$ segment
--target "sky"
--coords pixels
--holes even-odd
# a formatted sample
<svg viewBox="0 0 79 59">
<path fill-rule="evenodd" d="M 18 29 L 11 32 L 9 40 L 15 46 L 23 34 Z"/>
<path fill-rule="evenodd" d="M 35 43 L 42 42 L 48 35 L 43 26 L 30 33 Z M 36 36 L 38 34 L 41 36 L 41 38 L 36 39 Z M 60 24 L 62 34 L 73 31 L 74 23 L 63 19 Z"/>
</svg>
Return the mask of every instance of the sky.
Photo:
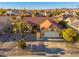
<svg viewBox="0 0 79 59">
<path fill-rule="evenodd" d="M 79 8 L 79 2 L 0 2 L 0 8 L 14 8 L 12 9 L 16 8 L 14 9 L 20 9 L 24 8 L 29 9 L 49 9 L 62 8 Z"/>
</svg>

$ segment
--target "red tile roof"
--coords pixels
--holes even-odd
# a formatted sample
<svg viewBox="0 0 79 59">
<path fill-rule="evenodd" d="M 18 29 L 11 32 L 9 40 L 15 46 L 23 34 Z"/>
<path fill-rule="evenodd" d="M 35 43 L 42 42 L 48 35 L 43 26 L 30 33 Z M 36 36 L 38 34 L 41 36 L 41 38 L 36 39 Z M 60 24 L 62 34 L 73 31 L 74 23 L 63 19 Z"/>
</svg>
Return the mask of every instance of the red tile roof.
<svg viewBox="0 0 79 59">
<path fill-rule="evenodd" d="M 50 17 L 49 20 L 51 21 L 55 21 L 55 17 L 53 16 L 54 17 Z"/>
<path fill-rule="evenodd" d="M 24 21 L 27 22 L 39 25 L 45 21 L 45 20 L 49 20 L 48 17 L 26 17 L 25 16 Z"/>
</svg>

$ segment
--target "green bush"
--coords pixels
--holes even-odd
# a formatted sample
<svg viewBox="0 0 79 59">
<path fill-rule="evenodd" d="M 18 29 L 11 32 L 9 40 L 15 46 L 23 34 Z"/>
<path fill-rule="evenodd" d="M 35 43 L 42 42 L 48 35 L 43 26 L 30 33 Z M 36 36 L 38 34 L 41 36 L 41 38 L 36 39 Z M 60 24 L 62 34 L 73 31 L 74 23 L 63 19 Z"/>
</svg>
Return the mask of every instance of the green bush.
<svg viewBox="0 0 79 59">
<path fill-rule="evenodd" d="M 18 41 L 18 46 L 23 49 L 26 48 L 26 44 L 24 40 L 22 39 Z"/>
<path fill-rule="evenodd" d="M 67 28 L 69 29 L 66 29 L 62 31 L 63 37 L 66 41 L 71 43 L 76 41 L 77 33 L 71 28 Z"/>
</svg>

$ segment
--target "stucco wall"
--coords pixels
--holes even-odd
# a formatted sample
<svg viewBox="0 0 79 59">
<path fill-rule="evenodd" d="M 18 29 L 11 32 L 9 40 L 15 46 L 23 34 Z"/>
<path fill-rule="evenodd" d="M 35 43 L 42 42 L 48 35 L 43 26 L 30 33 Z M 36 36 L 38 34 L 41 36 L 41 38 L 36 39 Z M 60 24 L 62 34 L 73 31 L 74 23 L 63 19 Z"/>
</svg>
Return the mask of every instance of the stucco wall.
<svg viewBox="0 0 79 59">
<path fill-rule="evenodd" d="M 53 24 L 49 21 L 47 20 L 45 21 L 41 24 L 40 25 L 40 29 L 45 28 L 47 29 L 48 28 Z"/>
</svg>

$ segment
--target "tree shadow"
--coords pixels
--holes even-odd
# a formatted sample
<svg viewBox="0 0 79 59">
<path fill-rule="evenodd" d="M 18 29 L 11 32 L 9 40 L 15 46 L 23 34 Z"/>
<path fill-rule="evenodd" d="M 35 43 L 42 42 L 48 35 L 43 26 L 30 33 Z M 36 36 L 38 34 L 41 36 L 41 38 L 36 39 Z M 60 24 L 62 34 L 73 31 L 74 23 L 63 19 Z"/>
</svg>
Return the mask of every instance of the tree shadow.
<svg viewBox="0 0 79 59">
<path fill-rule="evenodd" d="M 0 55 L 0 57 L 8 57 L 4 55 Z"/>
<path fill-rule="evenodd" d="M 37 45 L 39 46 L 35 45 L 31 45 L 33 46 L 30 45 L 30 49 L 33 51 L 31 52 L 36 52 L 37 54 L 36 55 L 41 55 L 52 54 L 53 57 L 58 57 L 60 53 L 60 55 L 62 55 L 66 53 L 63 51 L 66 51 L 60 48 L 48 48 L 43 45 Z M 41 54 L 40 52 L 45 52 L 45 54 Z M 38 53 L 39 53 L 40 54 L 38 54 Z"/>
<path fill-rule="evenodd" d="M 12 41 L 16 42 L 20 40 L 21 39 L 21 35 L 18 33 L 17 32 L 14 36 L 12 33 L 7 33 L 0 35 L 0 41 L 3 42 L 8 42 Z M 35 41 L 36 39 L 35 35 L 28 33 L 26 33 L 24 37 L 25 41 Z"/>
<path fill-rule="evenodd" d="M 61 54 L 61 55 L 65 54 L 64 51 L 66 51 L 60 48 L 51 48 L 53 49 L 49 49 L 48 48 L 47 53 L 54 54 Z"/>
<path fill-rule="evenodd" d="M 4 48 L 0 48 L 0 51 L 2 51 L 2 53 L 0 53 L 0 57 L 6 57 L 8 56 L 4 55 L 4 52 L 10 51 L 11 49 Z"/>
<path fill-rule="evenodd" d="M 10 51 L 11 49 L 4 48 L 0 48 L 0 51 L 6 52 L 4 51 Z"/>
</svg>

